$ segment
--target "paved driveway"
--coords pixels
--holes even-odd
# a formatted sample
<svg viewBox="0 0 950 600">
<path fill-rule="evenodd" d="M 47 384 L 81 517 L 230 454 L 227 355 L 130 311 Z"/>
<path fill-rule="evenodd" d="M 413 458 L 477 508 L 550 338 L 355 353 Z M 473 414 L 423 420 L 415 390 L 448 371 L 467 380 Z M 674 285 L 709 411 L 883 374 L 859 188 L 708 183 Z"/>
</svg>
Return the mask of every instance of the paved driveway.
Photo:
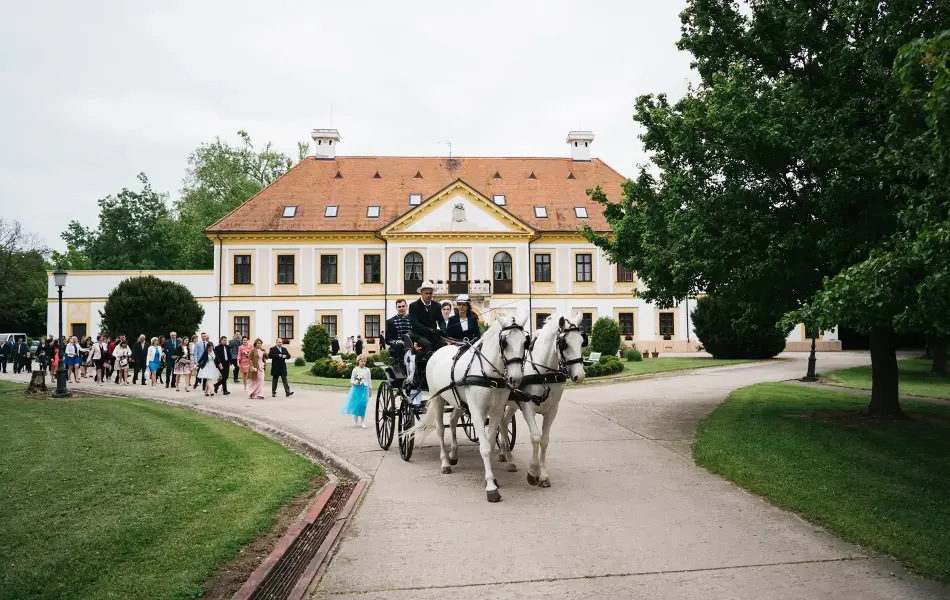
<svg viewBox="0 0 950 600">
<path fill-rule="evenodd" d="M 459 464 L 451 475 L 440 474 L 437 448 L 432 439 L 417 449 L 411 462 L 402 462 L 395 447 L 387 454 L 378 449 L 372 428 L 357 429 L 337 411 L 344 397 L 338 392 L 299 389 L 294 397 L 251 401 L 238 394 L 210 399 L 188 393 L 189 401 L 273 421 L 332 450 L 373 477 L 373 483 L 312 596 L 321 599 L 553 598 L 792 599 L 816 598 L 895 599 L 950 598 L 950 590 L 906 574 L 890 561 L 843 542 L 791 514 L 781 511 L 694 465 L 688 453 L 698 422 L 734 389 L 757 382 L 783 380 L 803 375 L 806 355 L 794 354 L 770 363 L 700 370 L 670 377 L 568 389 L 563 399 L 547 457 L 553 487 L 545 490 L 527 485 L 524 472 L 531 449 L 523 434 L 514 451 L 519 473 L 496 469 L 504 501 L 490 505 L 484 498 L 481 461 L 474 446 L 463 442 Z M 820 370 L 868 363 L 864 353 L 821 354 Z"/>
</svg>

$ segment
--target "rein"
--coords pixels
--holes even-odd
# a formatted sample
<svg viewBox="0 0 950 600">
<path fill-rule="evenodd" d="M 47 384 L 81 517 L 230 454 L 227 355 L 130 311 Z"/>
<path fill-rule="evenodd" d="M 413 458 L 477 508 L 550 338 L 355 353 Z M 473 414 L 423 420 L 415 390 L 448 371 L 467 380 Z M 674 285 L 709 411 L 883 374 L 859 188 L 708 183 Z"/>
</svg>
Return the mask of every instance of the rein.
<svg viewBox="0 0 950 600">
<path fill-rule="evenodd" d="M 523 375 L 519 388 L 512 392 L 516 402 L 523 402 L 529 400 L 539 406 L 549 397 L 551 390 L 550 384 L 559 384 L 567 381 L 567 370 L 570 365 L 583 363 L 583 355 L 575 359 L 567 359 L 564 352 L 567 345 L 566 336 L 573 332 L 581 333 L 583 342 L 581 347 L 586 346 L 586 335 L 574 324 L 567 321 L 570 327 L 559 328 L 555 340 L 559 363 L 556 369 L 534 361 L 531 347 L 527 351 L 528 358 L 526 362 L 543 373 Z M 521 389 L 528 385 L 539 385 L 544 385 L 542 395 L 531 394 Z"/>
</svg>

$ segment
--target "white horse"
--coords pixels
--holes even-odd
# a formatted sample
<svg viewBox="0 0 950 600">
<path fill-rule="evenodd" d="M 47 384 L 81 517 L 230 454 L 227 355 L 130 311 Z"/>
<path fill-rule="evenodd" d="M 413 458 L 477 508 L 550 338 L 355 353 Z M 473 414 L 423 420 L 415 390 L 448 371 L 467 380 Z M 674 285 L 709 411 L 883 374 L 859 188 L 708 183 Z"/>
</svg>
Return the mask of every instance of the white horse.
<svg viewBox="0 0 950 600">
<path fill-rule="evenodd" d="M 484 462 L 487 498 L 489 502 L 497 502 L 501 499 L 491 467 L 491 445 L 503 417 L 511 386 L 516 386 L 520 383 L 527 339 L 524 325 L 527 319 L 526 315 L 518 317 L 499 316 L 474 346 L 470 347 L 455 361 L 459 348 L 455 346 L 446 346 L 436 351 L 429 360 L 426 367 L 428 385 L 431 393 L 425 415 L 405 435 L 421 434 L 420 444 L 434 427 L 439 439 L 442 474 L 451 473 L 451 464 L 457 463 L 457 443 L 454 436 L 451 460 L 445 449 L 443 413 L 446 402 L 453 406 L 453 424 L 465 404 L 469 410 L 472 424 L 479 439 L 480 453 Z"/>
<path fill-rule="evenodd" d="M 565 383 L 557 375 L 566 369 L 566 376 L 576 384 L 582 383 L 585 377 L 582 350 L 588 339 L 576 324 L 580 322 L 581 314 L 575 314 L 573 321 L 563 316 L 549 317 L 534 339 L 525 361 L 524 370 L 525 376 L 520 389 L 540 401 L 539 405 L 531 400 L 507 403 L 503 424 L 507 424 L 519 407 L 530 432 L 532 448 L 532 457 L 527 474 L 528 484 L 546 488 L 551 486 L 545 463 L 550 431 L 557 414 Z M 500 429 L 501 453 L 499 457 L 500 462 L 508 462 L 508 471 L 513 472 L 518 469 L 512 460 L 507 426 Z M 539 413 L 543 418 L 543 425 L 539 431 L 536 417 Z"/>
</svg>

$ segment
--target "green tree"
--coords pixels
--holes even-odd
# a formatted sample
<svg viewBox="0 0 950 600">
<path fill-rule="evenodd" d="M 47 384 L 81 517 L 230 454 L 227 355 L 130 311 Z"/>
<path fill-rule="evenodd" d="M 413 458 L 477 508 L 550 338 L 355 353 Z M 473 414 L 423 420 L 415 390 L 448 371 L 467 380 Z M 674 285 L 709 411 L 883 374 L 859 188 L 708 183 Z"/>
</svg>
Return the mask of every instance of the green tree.
<svg viewBox="0 0 950 600">
<path fill-rule="evenodd" d="M 204 143 L 190 154 L 181 197 L 176 203 L 177 221 L 177 236 L 181 244 L 181 251 L 178 258 L 180 268 L 207 269 L 213 266 L 213 244 L 206 236 L 205 229 L 238 207 L 288 170 L 292 164 L 290 157 L 274 151 L 270 141 L 260 151 L 255 148 L 248 133 L 242 130 L 237 133 L 241 140 L 241 144 L 233 145 L 217 137 L 212 143 Z"/>
<path fill-rule="evenodd" d="M 618 352 L 621 344 L 621 330 L 618 323 L 614 320 L 608 317 L 600 317 L 594 324 L 590 333 L 590 347 L 592 352 L 600 352 L 604 355 L 613 356 Z"/>
<path fill-rule="evenodd" d="M 867 259 L 826 280 L 812 302 L 786 316 L 787 322 L 798 318 L 822 327 L 842 324 L 870 334 L 872 358 L 873 384 L 870 412 L 878 414 L 899 415 L 897 361 L 891 349 L 896 332 L 926 329 L 937 342 L 933 345 L 934 371 L 946 373 L 946 340 L 950 333 L 950 123 L 950 30 L 931 38 L 912 42 L 903 48 L 895 66 L 895 73 L 903 88 L 902 101 L 895 111 L 890 134 L 882 153 L 882 165 L 903 175 L 903 182 L 897 191 L 905 201 L 896 233 L 873 250 Z"/>
<path fill-rule="evenodd" d="M 99 211 L 98 225 L 94 228 L 85 227 L 77 221 L 72 221 L 60 237 L 68 244 L 65 253 L 54 252 L 50 260 L 55 266 L 68 269 L 165 269 L 178 268 L 176 246 L 172 217 L 167 204 L 167 196 L 154 190 L 143 172 L 137 177 L 142 186 L 141 192 L 124 188 L 118 194 L 106 196 L 98 201 Z"/>
<path fill-rule="evenodd" d="M 128 338 L 132 339 L 140 334 L 145 334 L 147 338 L 160 335 L 167 335 L 171 331 L 176 331 L 179 336 L 189 337 L 196 332 L 204 316 L 205 311 L 188 289 L 179 283 L 159 279 L 153 276 L 129 278 L 120 283 L 110 294 L 103 308 L 100 312 L 103 332 L 113 336 L 124 333 Z"/>
<path fill-rule="evenodd" d="M 326 330 L 320 324 L 312 323 L 308 328 L 302 341 L 302 347 L 305 358 L 307 362 L 312 363 L 321 358 L 329 357 L 331 341 L 330 337 Z"/>
<path fill-rule="evenodd" d="M 17 221 L 8 222 L 0 217 L 0 282 L 3 282 L 3 293 L 0 302 L 0 331 L 21 331 L 32 334 L 45 332 L 47 312 L 47 277 L 44 258 L 48 251 L 36 236 L 24 231 L 21 224 Z"/>
<path fill-rule="evenodd" d="M 613 236 L 585 232 L 612 260 L 634 270 L 647 285 L 644 297 L 666 307 L 693 293 L 704 292 L 735 305 L 737 329 L 776 322 L 811 298 L 825 279 L 863 260 L 897 229 L 904 174 L 881 166 L 878 153 L 886 144 L 894 112 L 902 102 L 902 89 L 891 73 L 899 47 L 950 26 L 950 7 L 917 0 L 871 1 L 758 0 L 741 7 L 731 0 L 689 0 L 682 14 L 683 34 L 678 47 L 691 53 L 701 81 L 675 104 L 662 95 L 639 97 L 634 118 L 645 128 L 641 137 L 658 170 L 656 177 L 643 168 L 635 180 L 627 183 L 620 201 L 612 203 L 600 189 L 589 190 L 591 197 L 603 203 Z M 870 329 L 883 353 L 895 353 L 894 339 Z"/>
</svg>

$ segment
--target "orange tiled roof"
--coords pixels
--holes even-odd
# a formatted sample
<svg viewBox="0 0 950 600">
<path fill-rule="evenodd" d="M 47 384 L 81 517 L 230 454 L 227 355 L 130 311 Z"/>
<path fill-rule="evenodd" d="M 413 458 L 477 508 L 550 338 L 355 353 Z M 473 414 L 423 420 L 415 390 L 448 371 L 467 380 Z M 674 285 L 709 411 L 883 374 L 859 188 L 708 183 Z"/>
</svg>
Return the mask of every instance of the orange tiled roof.
<svg viewBox="0 0 950 600">
<path fill-rule="evenodd" d="M 587 162 L 576 162 L 569 158 L 415 157 L 338 157 L 333 160 L 318 160 L 311 157 L 303 160 L 254 197 L 207 229 L 209 233 L 279 231 L 377 231 L 412 209 L 408 201 L 411 193 L 421 193 L 423 202 L 459 178 L 489 198 L 496 194 L 506 195 L 506 209 L 519 219 L 540 231 L 573 231 L 586 222 L 599 231 L 609 230 L 600 206 L 588 198 L 584 190 L 601 185 L 611 200 L 619 199 L 625 178 L 597 158 Z M 297 205 L 295 218 L 282 218 L 283 206 Z M 366 218 L 367 206 L 380 206 L 380 218 Z M 546 206 L 548 219 L 535 218 L 534 206 Z M 327 204 L 339 206 L 336 218 L 324 217 Z M 576 218 L 574 210 L 576 206 L 586 207 L 589 219 Z"/>
</svg>

